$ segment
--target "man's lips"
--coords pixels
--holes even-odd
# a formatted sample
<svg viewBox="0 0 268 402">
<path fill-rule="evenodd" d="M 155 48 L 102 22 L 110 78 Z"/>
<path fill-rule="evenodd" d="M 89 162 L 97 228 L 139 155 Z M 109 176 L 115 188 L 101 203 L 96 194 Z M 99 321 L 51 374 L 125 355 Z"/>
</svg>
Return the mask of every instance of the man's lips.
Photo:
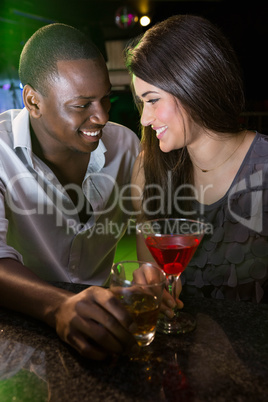
<svg viewBox="0 0 268 402">
<path fill-rule="evenodd" d="M 101 132 L 100 128 L 99 130 L 94 131 L 84 130 L 80 130 L 83 134 L 89 137 L 94 137 L 98 136 Z"/>
<path fill-rule="evenodd" d="M 102 129 L 95 129 L 93 130 L 79 130 L 80 135 L 83 139 L 84 141 L 89 143 L 91 142 L 95 142 L 101 139 L 102 135 Z"/>
</svg>

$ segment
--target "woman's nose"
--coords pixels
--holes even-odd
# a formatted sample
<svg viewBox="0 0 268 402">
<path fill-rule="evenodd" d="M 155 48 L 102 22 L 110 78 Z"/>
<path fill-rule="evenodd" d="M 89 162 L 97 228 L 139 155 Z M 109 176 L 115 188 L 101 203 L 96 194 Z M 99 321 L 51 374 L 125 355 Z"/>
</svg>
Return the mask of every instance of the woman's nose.
<svg viewBox="0 0 268 402">
<path fill-rule="evenodd" d="M 154 117 L 151 112 L 150 112 L 146 106 L 144 106 L 143 109 L 141 116 L 141 124 L 144 126 L 148 126 L 152 124 L 154 120 Z"/>
</svg>

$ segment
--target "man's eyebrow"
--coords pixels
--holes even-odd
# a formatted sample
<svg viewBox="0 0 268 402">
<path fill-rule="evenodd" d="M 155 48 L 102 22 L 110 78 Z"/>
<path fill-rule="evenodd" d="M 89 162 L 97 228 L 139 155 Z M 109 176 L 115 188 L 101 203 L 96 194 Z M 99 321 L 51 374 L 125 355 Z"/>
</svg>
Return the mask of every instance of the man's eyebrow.
<svg viewBox="0 0 268 402">
<path fill-rule="evenodd" d="M 86 96 L 80 95 L 73 98 L 76 100 L 80 100 L 78 99 L 86 100 L 90 100 L 95 99 L 98 97 L 96 96 Z M 110 95 L 112 90 L 112 85 L 108 90 L 106 94 L 102 97 L 108 96 Z"/>
<path fill-rule="evenodd" d="M 83 99 L 89 100 L 90 99 L 94 99 L 97 97 L 93 96 L 86 96 L 78 95 L 80 96 L 76 96 L 72 99 L 78 100 L 81 99 L 85 100 Z"/>
<path fill-rule="evenodd" d="M 76 96 L 72 99 L 77 100 L 93 100 L 99 97 L 95 96 L 88 96 L 78 95 L 80 96 Z M 103 97 L 109 96 L 111 94 L 111 90 L 109 90 Z"/>
</svg>

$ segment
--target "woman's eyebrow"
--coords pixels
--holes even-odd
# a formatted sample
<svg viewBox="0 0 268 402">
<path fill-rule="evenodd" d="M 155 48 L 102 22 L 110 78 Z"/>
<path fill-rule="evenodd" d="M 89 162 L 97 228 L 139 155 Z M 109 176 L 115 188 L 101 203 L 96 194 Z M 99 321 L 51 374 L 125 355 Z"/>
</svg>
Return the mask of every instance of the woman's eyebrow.
<svg viewBox="0 0 268 402">
<path fill-rule="evenodd" d="M 140 96 L 142 97 L 145 97 L 149 94 L 159 94 L 155 91 L 148 91 L 144 93 Z"/>
</svg>

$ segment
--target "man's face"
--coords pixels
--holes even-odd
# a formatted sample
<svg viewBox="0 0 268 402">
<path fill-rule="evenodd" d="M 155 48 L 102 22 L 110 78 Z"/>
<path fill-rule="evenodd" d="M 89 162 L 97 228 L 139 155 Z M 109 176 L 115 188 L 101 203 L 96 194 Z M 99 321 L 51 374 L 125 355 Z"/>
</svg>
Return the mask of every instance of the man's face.
<svg viewBox="0 0 268 402">
<path fill-rule="evenodd" d="M 50 84 L 47 96 L 41 96 L 39 105 L 40 113 L 40 117 L 32 122 L 33 128 L 41 146 L 49 152 L 68 152 L 72 151 L 85 153 L 89 153 L 95 150 L 102 135 L 102 129 L 109 119 L 110 101 L 109 97 L 111 86 L 105 63 L 102 59 L 78 59 L 80 60 L 60 61 L 57 63 L 58 69 L 58 77 Z"/>
</svg>

